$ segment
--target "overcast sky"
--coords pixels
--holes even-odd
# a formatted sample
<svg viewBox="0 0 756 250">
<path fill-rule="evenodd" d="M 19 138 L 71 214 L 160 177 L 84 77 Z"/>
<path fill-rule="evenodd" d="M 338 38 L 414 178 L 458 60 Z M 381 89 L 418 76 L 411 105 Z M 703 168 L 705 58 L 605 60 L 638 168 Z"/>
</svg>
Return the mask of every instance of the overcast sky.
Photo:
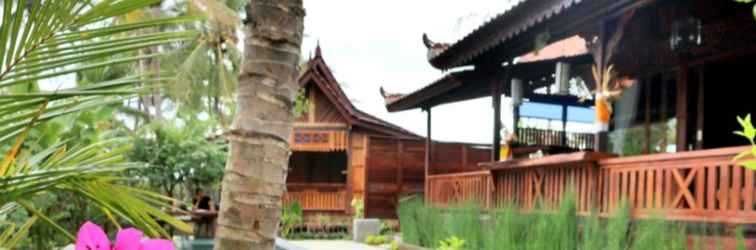
<svg viewBox="0 0 756 250">
<path fill-rule="evenodd" d="M 426 59 L 426 50 L 422 43 L 421 36 L 425 31 L 435 41 L 452 42 L 458 40 L 491 17 L 507 9 L 509 4 L 504 0 L 483 0 L 465 1 L 443 0 L 413 0 L 409 1 L 391 0 L 378 1 L 358 0 L 305 0 L 306 15 L 305 20 L 305 39 L 302 52 L 304 56 L 310 56 L 319 40 L 324 59 L 331 68 L 337 80 L 345 85 L 345 91 L 359 109 L 401 126 L 421 135 L 425 134 L 425 114 L 418 110 L 395 113 L 387 113 L 378 87 L 383 86 L 389 92 L 410 92 L 422 87 L 443 76 L 442 72 L 430 66 Z M 433 138 L 438 140 L 491 143 L 493 130 L 491 100 L 487 98 L 433 108 Z M 502 110 L 508 110 L 508 102 L 504 102 Z M 507 120 L 511 118 L 505 114 L 505 124 L 511 124 Z"/>
</svg>

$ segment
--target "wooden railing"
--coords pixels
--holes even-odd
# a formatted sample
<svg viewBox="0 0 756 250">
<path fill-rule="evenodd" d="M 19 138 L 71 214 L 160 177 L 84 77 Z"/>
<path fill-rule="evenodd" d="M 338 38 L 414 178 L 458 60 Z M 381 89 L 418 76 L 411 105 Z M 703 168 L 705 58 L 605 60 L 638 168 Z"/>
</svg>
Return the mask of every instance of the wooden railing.
<svg viewBox="0 0 756 250">
<path fill-rule="evenodd" d="M 601 179 L 608 184 L 602 191 L 606 199 L 601 201 L 600 207 L 603 212 L 610 212 L 624 202 L 633 208 L 633 216 L 646 217 L 661 212 L 665 217 L 678 220 L 707 221 L 739 224 L 744 223 L 756 223 L 756 213 L 754 199 L 756 185 L 754 171 L 734 164 L 733 157 L 739 153 L 751 149 L 740 147 L 704 151 L 610 159 L 600 161 L 601 169 Z"/>
<path fill-rule="evenodd" d="M 664 154 L 619 158 L 597 153 L 585 152 L 548 156 L 540 159 L 529 159 L 483 164 L 489 170 L 466 173 L 428 176 L 430 189 L 427 198 L 433 204 L 445 206 L 461 201 L 474 200 L 481 201 L 487 207 L 514 206 L 526 211 L 539 207 L 549 210 L 556 209 L 569 189 L 574 193 L 578 211 L 585 215 L 595 208 L 604 215 L 610 214 L 626 203 L 632 210 L 632 216 L 641 218 L 657 215 L 676 220 L 741 224 L 756 223 L 756 180 L 754 171 L 736 165 L 732 159 L 737 153 L 751 149 L 744 147 L 729 148 L 671 154 Z"/>
<path fill-rule="evenodd" d="M 455 174 L 434 175 L 428 177 L 429 185 L 429 194 L 428 198 L 430 202 L 441 205 L 456 204 L 470 201 L 483 203 L 490 206 L 491 198 L 490 194 L 493 190 L 490 171 L 485 171 L 480 171 Z"/>
<path fill-rule="evenodd" d="M 335 185 L 299 184 L 290 184 L 288 186 L 289 190 L 283 197 L 283 203 L 288 204 L 294 201 L 298 201 L 303 210 L 308 211 L 343 211 L 348 208 L 346 192 L 343 185 Z"/>
<path fill-rule="evenodd" d="M 518 140 L 523 143 L 530 144 L 548 146 L 561 146 L 578 149 L 582 149 L 593 148 L 594 140 L 594 134 L 588 133 L 580 133 L 568 132 L 566 133 L 562 131 L 531 128 L 518 128 Z"/>
</svg>

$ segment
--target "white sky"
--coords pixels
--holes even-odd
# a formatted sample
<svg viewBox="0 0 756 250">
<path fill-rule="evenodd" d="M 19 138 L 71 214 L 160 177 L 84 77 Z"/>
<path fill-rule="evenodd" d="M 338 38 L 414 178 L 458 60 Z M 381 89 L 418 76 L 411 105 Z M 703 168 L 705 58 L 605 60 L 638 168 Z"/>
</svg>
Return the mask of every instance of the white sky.
<svg viewBox="0 0 756 250">
<path fill-rule="evenodd" d="M 324 58 L 338 81 L 346 84 L 345 91 L 359 109 L 401 126 L 421 135 L 425 135 L 426 115 L 418 110 L 395 113 L 387 113 L 378 87 L 382 86 L 389 92 L 410 92 L 420 88 L 443 76 L 443 72 L 432 67 L 426 60 L 426 50 L 422 43 L 421 36 L 425 31 L 433 41 L 452 42 L 458 40 L 491 17 L 506 10 L 509 5 L 506 0 L 483 0 L 465 1 L 443 0 L 413 0 L 409 1 L 391 0 L 378 1 L 358 0 L 305 0 L 306 15 L 305 20 L 305 39 L 302 52 L 304 56 L 310 56 L 319 40 Z M 493 130 L 491 98 L 487 98 L 441 106 L 433 108 L 433 138 L 437 140 L 491 143 Z M 505 126 L 510 125 L 509 104 L 505 101 L 502 106 Z"/>
</svg>

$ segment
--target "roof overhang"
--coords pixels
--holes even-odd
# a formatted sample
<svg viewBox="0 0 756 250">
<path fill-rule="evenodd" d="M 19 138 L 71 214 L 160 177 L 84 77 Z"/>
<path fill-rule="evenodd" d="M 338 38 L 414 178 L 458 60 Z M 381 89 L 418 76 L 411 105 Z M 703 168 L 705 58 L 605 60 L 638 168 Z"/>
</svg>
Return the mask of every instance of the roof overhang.
<svg viewBox="0 0 756 250">
<path fill-rule="evenodd" d="M 395 112 L 420 108 L 426 109 L 435 106 L 450 103 L 491 96 L 491 83 L 499 78 L 499 74 L 507 70 L 512 78 L 528 79 L 540 77 L 554 73 L 556 62 L 564 62 L 577 65 L 592 63 L 592 56 L 587 54 L 568 57 L 564 57 L 534 62 L 515 64 L 508 69 L 503 66 L 499 72 L 495 72 L 475 70 L 469 70 L 450 73 L 426 86 L 391 102 L 386 105 L 388 111 Z M 529 98 L 535 101 L 546 103 L 569 103 L 576 102 L 577 98 L 551 95 L 551 97 L 532 93 L 533 89 L 540 86 L 526 86 L 525 93 L 525 98 Z M 509 96 L 510 88 L 504 87 L 502 93 Z M 502 83 L 505 86 L 509 86 L 509 83 Z M 585 106 L 579 103 L 574 106 Z"/>
<path fill-rule="evenodd" d="M 527 53 L 533 50 L 534 42 L 539 35 L 547 31 L 551 41 L 556 41 L 570 37 L 583 31 L 588 27 L 594 27 L 598 20 L 613 18 L 630 9 L 647 4 L 656 0 L 525 0 L 507 11 L 495 17 L 452 45 L 442 53 L 432 58 L 430 62 L 434 67 L 445 70 L 463 66 L 475 65 L 481 62 L 502 62 Z"/>
</svg>

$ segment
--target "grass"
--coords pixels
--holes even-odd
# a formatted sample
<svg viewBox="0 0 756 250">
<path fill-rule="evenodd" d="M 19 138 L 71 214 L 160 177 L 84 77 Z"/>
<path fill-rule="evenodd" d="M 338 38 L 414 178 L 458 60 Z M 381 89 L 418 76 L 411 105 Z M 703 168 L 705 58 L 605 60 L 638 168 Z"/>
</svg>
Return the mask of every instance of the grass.
<svg viewBox="0 0 756 250">
<path fill-rule="evenodd" d="M 598 218 L 596 211 L 589 216 L 583 217 L 577 215 L 574 200 L 568 199 L 562 203 L 557 211 L 553 212 L 536 211 L 525 214 L 510 206 L 485 213 L 477 203 L 466 203 L 443 210 L 432 206 L 426 206 L 420 198 L 402 201 L 398 210 L 403 241 L 410 244 L 437 249 L 442 240 L 455 236 L 465 241 L 463 249 L 484 250 L 512 249 L 517 250 L 555 250 L 568 249 L 591 250 L 634 250 L 657 249 L 676 250 L 701 249 L 699 239 L 695 238 L 691 248 L 688 248 L 687 233 L 706 234 L 708 229 L 694 231 L 682 224 L 663 220 L 659 217 L 641 220 L 630 220 L 629 209 L 621 209 L 609 218 Z M 743 230 L 737 230 L 733 236 L 738 240 L 738 249 L 746 249 Z M 575 197 L 569 194 L 565 197 Z"/>
</svg>

